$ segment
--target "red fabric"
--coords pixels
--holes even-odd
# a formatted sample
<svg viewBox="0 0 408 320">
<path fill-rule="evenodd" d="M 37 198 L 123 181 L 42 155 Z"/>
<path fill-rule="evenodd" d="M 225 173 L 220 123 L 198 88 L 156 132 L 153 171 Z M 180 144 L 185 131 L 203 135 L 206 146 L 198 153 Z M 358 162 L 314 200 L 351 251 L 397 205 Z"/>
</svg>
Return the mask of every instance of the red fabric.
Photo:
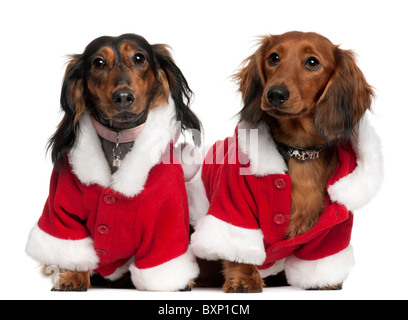
<svg viewBox="0 0 408 320">
<path fill-rule="evenodd" d="M 134 255 L 136 268 L 142 269 L 154 267 L 169 261 L 182 255 L 187 251 L 189 240 L 188 204 L 182 168 L 180 164 L 159 163 L 151 169 L 143 191 L 133 198 L 128 198 L 109 188 L 105 188 L 95 184 L 85 186 L 79 181 L 67 161 L 65 170 L 58 172 L 54 169 L 51 179 L 49 196 L 38 224 L 43 231 L 56 238 L 67 240 L 80 240 L 90 236 L 94 241 L 94 248 L 100 260 L 99 267 L 96 271 L 103 276 L 111 275 L 117 268 L 125 263 Z"/>
<path fill-rule="evenodd" d="M 210 204 L 208 214 L 234 226 L 253 230 L 261 229 L 264 236 L 264 244 L 267 258 L 260 269 L 265 269 L 270 267 L 276 262 L 293 254 L 303 260 L 317 260 L 339 252 L 349 245 L 353 221 L 353 216 L 345 206 L 332 202 L 327 198 L 325 208 L 319 220 L 313 229 L 306 233 L 290 240 L 285 239 L 290 218 L 291 204 L 291 177 L 286 174 L 275 174 L 259 177 L 242 173 L 248 170 L 249 164 L 237 146 L 237 140 L 235 136 L 216 143 L 207 155 L 202 168 L 202 178 Z M 356 156 L 350 144 L 338 147 L 338 166 L 329 181 L 327 187 L 333 184 L 341 178 L 353 172 L 356 166 Z M 235 163 L 231 163 L 227 159 L 236 159 Z"/>
</svg>

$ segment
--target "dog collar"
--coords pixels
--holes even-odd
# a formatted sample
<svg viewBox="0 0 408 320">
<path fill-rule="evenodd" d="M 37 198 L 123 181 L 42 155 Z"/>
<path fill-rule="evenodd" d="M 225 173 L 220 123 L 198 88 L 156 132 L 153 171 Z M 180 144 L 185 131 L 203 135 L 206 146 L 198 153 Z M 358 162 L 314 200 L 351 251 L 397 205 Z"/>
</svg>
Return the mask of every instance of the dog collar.
<svg viewBox="0 0 408 320">
<path fill-rule="evenodd" d="M 91 117 L 93 125 L 98 135 L 102 138 L 113 143 L 119 144 L 132 142 L 136 140 L 136 139 L 143 129 L 145 124 L 140 125 L 134 128 L 124 130 L 120 131 L 115 131 L 111 129 L 106 127 L 100 123 L 93 117 Z"/>
<path fill-rule="evenodd" d="M 277 143 L 277 146 L 279 151 L 284 158 L 287 159 L 293 158 L 304 161 L 305 160 L 317 159 L 320 155 L 320 153 L 324 150 L 327 145 L 328 144 L 325 144 L 319 147 L 311 148 L 305 148 L 289 146 L 285 145 L 286 144 Z"/>
</svg>

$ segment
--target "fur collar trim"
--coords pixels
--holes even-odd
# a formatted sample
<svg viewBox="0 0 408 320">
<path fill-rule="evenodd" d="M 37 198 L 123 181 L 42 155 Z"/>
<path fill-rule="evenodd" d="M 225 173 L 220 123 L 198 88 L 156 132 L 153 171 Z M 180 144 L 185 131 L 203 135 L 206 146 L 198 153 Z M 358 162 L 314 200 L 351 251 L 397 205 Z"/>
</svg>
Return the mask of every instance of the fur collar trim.
<svg viewBox="0 0 408 320">
<path fill-rule="evenodd" d="M 367 204 L 379 191 L 384 177 L 383 158 L 381 146 L 381 141 L 374 128 L 369 123 L 366 116 L 361 120 L 357 137 L 351 141 L 352 145 L 357 157 L 357 167 L 352 173 L 344 177 L 328 188 L 328 192 L 332 200 L 344 205 L 351 211 L 358 210 Z"/>
<path fill-rule="evenodd" d="M 357 167 L 352 173 L 341 179 L 328 188 L 328 192 L 332 201 L 335 201 L 346 206 L 349 210 L 353 211 L 361 208 L 369 202 L 378 192 L 382 183 L 383 177 L 383 165 L 381 147 L 381 142 L 373 127 L 369 123 L 366 115 L 360 122 L 358 134 L 351 142 L 357 157 Z M 266 125 L 262 124 L 258 126 L 250 124 L 246 122 L 241 122 L 238 126 L 238 145 L 243 154 L 249 159 L 250 163 L 249 171 L 252 174 L 260 177 L 272 174 L 283 174 L 287 172 L 288 168 L 283 158 L 279 152 L 272 138 Z M 249 143 L 255 139 L 258 139 L 257 143 Z"/>
<path fill-rule="evenodd" d="M 250 167 L 249 168 L 250 173 L 256 176 L 260 177 L 272 174 L 285 174 L 288 169 L 284 159 L 279 152 L 275 143 L 271 136 L 268 128 L 266 124 L 254 125 L 243 121 L 238 124 L 238 145 L 244 156 L 248 158 Z"/>
<path fill-rule="evenodd" d="M 150 110 L 143 130 L 135 141 L 131 151 L 126 156 L 122 161 L 121 167 L 112 175 L 109 166 L 102 149 L 101 143 L 92 123 L 90 115 L 87 113 L 82 116 L 79 127 L 80 131 L 76 144 L 69 153 L 68 158 L 73 171 L 80 181 L 85 185 L 96 184 L 112 189 L 128 197 L 133 197 L 140 193 L 143 189 L 149 173 L 152 168 L 159 163 L 163 154 L 170 142 L 175 142 L 180 133 L 180 126 L 177 126 L 174 101 L 170 97 L 168 103 L 162 106 Z"/>
</svg>

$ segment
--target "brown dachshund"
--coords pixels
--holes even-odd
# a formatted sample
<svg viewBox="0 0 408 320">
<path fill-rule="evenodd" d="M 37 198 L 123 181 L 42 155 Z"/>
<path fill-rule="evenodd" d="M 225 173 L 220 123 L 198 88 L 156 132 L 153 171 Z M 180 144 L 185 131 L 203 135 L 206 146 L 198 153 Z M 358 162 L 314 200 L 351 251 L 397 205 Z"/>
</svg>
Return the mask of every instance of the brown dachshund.
<svg viewBox="0 0 408 320">
<path fill-rule="evenodd" d="M 288 172 L 291 178 L 292 187 L 291 194 L 291 218 L 286 237 L 293 238 L 307 232 L 316 224 L 324 207 L 327 195 L 326 186 L 337 165 L 336 144 L 349 140 L 365 111 L 370 108 L 373 92 L 356 63 L 353 53 L 340 49 L 323 36 L 313 33 L 290 32 L 279 36 L 268 36 L 264 37 L 259 48 L 254 55 L 246 60 L 247 64 L 235 77 L 239 84 L 245 105 L 240 114 L 242 120 L 254 123 L 265 121 L 270 128 L 273 140 L 282 146 L 294 146 L 307 149 L 325 146 L 317 159 L 303 161 L 293 157 L 288 159 Z M 260 279 L 253 276 L 254 270 L 246 265 L 225 262 L 224 274 L 227 280 L 224 291 L 235 290 L 237 273 L 253 282 L 254 277 L 260 286 Z M 332 287 L 339 288 L 341 284 Z"/>
<path fill-rule="evenodd" d="M 374 92 L 358 67 L 353 53 L 339 48 L 324 37 L 315 33 L 290 32 L 280 35 L 271 35 L 263 37 L 256 52 L 245 60 L 242 69 L 233 77 L 238 82 L 244 105 L 240 113 L 240 122 L 233 138 L 223 143 L 223 151 L 219 143 L 207 156 L 202 168 L 202 178 L 208 201 L 208 214 L 197 223 L 196 230 L 192 237 L 192 246 L 197 256 L 211 260 L 223 259 L 224 292 L 261 292 L 264 284 L 262 278 L 284 270 L 291 272 L 290 284 L 316 289 L 340 289 L 345 277 L 315 276 L 314 260 L 324 258 L 344 250 L 344 259 L 347 271 L 352 259 L 351 249 L 347 250 L 350 238 L 336 241 L 334 236 L 327 237 L 325 249 L 316 253 L 317 244 L 310 245 L 313 249 L 306 249 L 306 244 L 316 237 L 332 234 L 351 234 L 352 216 L 345 207 L 334 209 L 331 204 L 337 205 L 330 196 L 327 188 L 343 176 L 338 176 L 344 162 L 344 155 L 351 159 L 355 158 L 354 151 L 347 146 L 358 138 L 360 120 L 370 107 Z M 250 161 L 250 175 L 240 175 L 245 166 L 226 164 L 207 165 L 212 161 L 206 161 L 213 151 L 217 158 L 224 151 L 226 162 L 234 151 L 238 160 L 244 154 Z M 317 224 L 323 213 L 325 222 L 328 210 L 344 210 L 343 226 L 334 221 L 330 229 L 320 230 L 323 224 Z M 259 137 L 258 153 L 254 155 L 241 135 L 250 129 L 257 129 Z M 223 233 L 222 242 L 207 239 L 210 231 Z M 302 269 L 296 263 L 307 265 L 304 272 L 309 275 L 291 276 Z M 350 166 L 342 175 L 346 176 L 354 170 L 355 162 L 347 160 Z M 306 254 L 298 252 L 304 244 Z M 257 170 L 252 164 L 256 162 L 260 165 Z M 321 280 L 304 280 L 308 277 Z"/>
<path fill-rule="evenodd" d="M 119 281 L 122 277 L 130 279 L 128 270 L 132 272 L 132 285 L 141 290 L 182 290 L 194 279 L 196 266 L 187 250 L 189 239 L 187 202 L 182 169 L 176 161 L 163 167 L 161 157 L 165 155 L 157 152 L 153 148 L 163 152 L 171 150 L 180 132 L 189 129 L 199 132 L 201 124 L 189 107 L 192 93 L 184 76 L 173 60 L 166 44 L 150 45 L 143 37 L 133 34 L 125 34 L 118 37 L 101 37 L 91 42 L 82 54 L 73 55 L 67 67 L 61 91 L 61 106 L 64 116 L 48 145 L 55 168 L 51 179 L 50 194 L 42 216 L 30 235 L 26 252 L 44 265 L 53 265 L 43 270 L 51 270 L 58 275 L 54 278 L 53 289 L 64 291 L 86 291 L 90 285 L 90 272 L 103 276 L 109 281 Z M 173 280 L 178 281 L 186 275 L 188 279 L 181 280 L 178 284 L 159 280 L 168 261 L 181 270 L 188 265 L 192 267 L 177 279 L 173 271 L 169 271 Z M 168 231 L 147 230 L 156 226 L 167 226 L 177 233 L 177 240 L 172 239 L 172 233 L 168 233 L 168 239 L 161 234 Z M 147 200 L 157 192 L 161 200 Z M 200 135 L 195 134 L 195 143 L 200 144 Z M 166 208 L 166 216 L 161 215 L 161 206 Z M 171 201 L 173 204 L 159 205 L 161 201 Z M 165 185 L 171 182 L 172 192 Z M 165 248 L 167 244 L 176 249 Z M 133 224 L 132 219 L 136 219 L 138 224 Z M 139 239 L 143 232 L 148 234 Z M 160 234 L 160 239 L 153 234 Z M 108 216 L 105 209 L 111 212 Z M 174 203 L 175 197 L 179 205 Z"/>
</svg>

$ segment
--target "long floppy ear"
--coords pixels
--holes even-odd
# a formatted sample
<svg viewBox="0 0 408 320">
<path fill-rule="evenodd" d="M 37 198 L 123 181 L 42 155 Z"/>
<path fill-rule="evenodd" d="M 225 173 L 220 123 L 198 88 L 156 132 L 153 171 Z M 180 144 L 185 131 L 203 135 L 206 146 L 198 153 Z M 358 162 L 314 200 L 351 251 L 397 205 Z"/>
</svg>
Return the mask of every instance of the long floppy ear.
<svg viewBox="0 0 408 320">
<path fill-rule="evenodd" d="M 64 113 L 63 118 L 59 124 L 56 131 L 48 141 L 47 150 L 51 150 L 51 156 L 54 166 L 58 169 L 64 166 L 63 159 L 65 152 L 73 146 L 75 141 L 79 118 L 85 112 L 85 104 L 83 78 L 83 62 L 80 55 L 72 55 L 68 64 L 62 86 L 60 100 L 61 108 Z"/>
<path fill-rule="evenodd" d="M 254 54 L 243 61 L 241 70 L 234 74 L 233 79 L 239 84 L 239 92 L 241 92 L 244 105 L 238 115 L 240 116 L 240 121 L 246 121 L 252 123 L 257 123 L 261 120 L 264 113 L 261 109 L 261 104 L 264 87 L 263 73 L 261 69 L 262 59 L 265 49 L 266 41 L 266 37 L 261 39 L 260 46 Z"/>
<path fill-rule="evenodd" d="M 200 146 L 201 144 L 201 134 L 202 128 L 201 123 L 197 116 L 190 109 L 191 100 L 193 93 L 190 88 L 186 79 L 181 71 L 174 62 L 168 49 L 167 45 L 157 44 L 152 46 L 157 61 L 159 66 L 157 69 L 158 78 L 162 83 L 164 89 L 160 89 L 164 92 L 166 91 L 166 86 L 168 86 L 176 108 L 176 119 L 181 122 L 181 130 L 191 130 L 192 132 L 195 145 Z M 160 79 L 162 76 L 161 72 L 163 71 L 166 79 Z"/>
<path fill-rule="evenodd" d="M 316 112 L 314 118 L 314 125 L 321 136 L 329 141 L 348 141 L 353 134 L 359 121 L 366 111 L 370 109 L 371 103 L 374 93 L 371 87 L 367 82 L 363 74 L 357 65 L 353 51 L 342 50 L 337 47 L 335 50 L 335 56 L 337 68 L 328 83 L 316 106 Z"/>
</svg>

